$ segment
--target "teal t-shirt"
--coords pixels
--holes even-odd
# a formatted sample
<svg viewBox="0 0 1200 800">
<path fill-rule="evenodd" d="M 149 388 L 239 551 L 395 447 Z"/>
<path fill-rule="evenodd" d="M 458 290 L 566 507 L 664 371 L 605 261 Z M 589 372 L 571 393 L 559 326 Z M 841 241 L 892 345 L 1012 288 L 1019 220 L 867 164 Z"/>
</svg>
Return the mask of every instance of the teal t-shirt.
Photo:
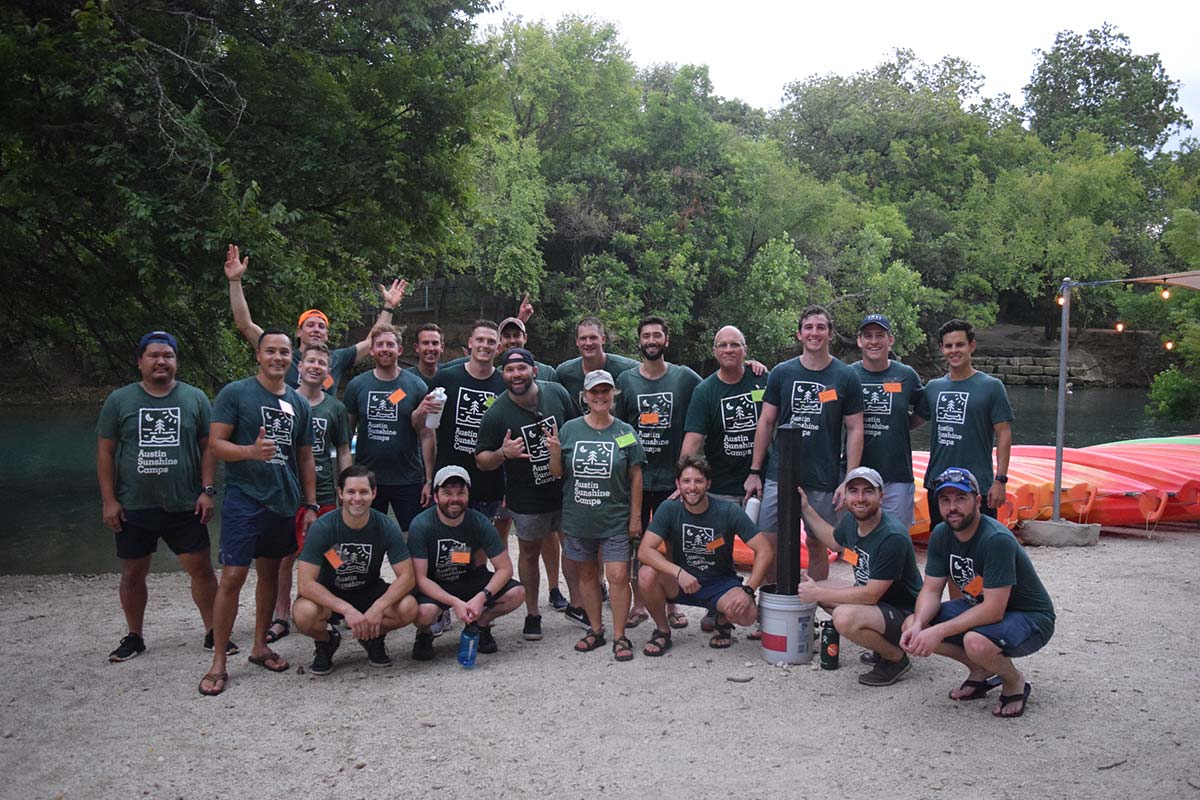
<svg viewBox="0 0 1200 800">
<path fill-rule="evenodd" d="M 924 392 L 920 378 L 913 369 L 897 361 L 889 360 L 887 368 L 879 373 L 867 370 L 861 360 L 852 365 L 862 385 L 864 420 L 864 438 L 862 465 L 875 468 L 886 483 L 913 483 L 912 452 L 909 421 L 911 408 L 920 402 Z"/>
<path fill-rule="evenodd" d="M 912 611 L 923 583 L 917 564 L 912 541 L 904 526 L 885 512 L 877 526 L 867 536 L 859 536 L 857 520 L 850 514 L 844 514 L 834 530 L 834 539 L 844 547 L 854 552 L 856 559 L 853 565 L 855 585 L 864 586 L 870 580 L 891 580 L 892 584 L 880 599 L 899 608 Z"/>
<path fill-rule="evenodd" d="M 418 513 L 411 523 L 408 536 L 408 546 L 413 558 L 427 560 L 427 577 L 440 585 L 452 584 L 486 567 L 474 566 L 474 553 L 480 549 L 491 559 L 506 551 L 495 526 L 481 513 L 467 508 L 460 524 L 456 526 L 446 525 L 439 517 L 435 506 Z"/>
<path fill-rule="evenodd" d="M 537 370 L 536 380 L 557 382 L 557 375 L 555 367 L 535 360 L 535 366 Z M 465 364 L 469 359 L 469 357 L 460 357 L 439 365 L 440 369 Z M 498 353 L 497 358 L 500 358 Z"/>
<path fill-rule="evenodd" d="M 395 565 L 408 560 L 410 555 L 399 526 L 393 519 L 374 509 L 370 509 L 368 522 L 361 530 L 355 530 L 346 525 L 340 510 L 324 514 L 309 528 L 302 550 L 298 557 L 300 561 L 320 566 L 318 582 L 331 591 L 338 594 L 351 593 L 371 586 L 382 580 L 381 574 L 385 553 L 389 564 Z"/>
<path fill-rule="evenodd" d="M 645 464 L 646 456 L 633 428 L 615 417 L 605 430 L 595 430 L 581 417 L 565 423 L 559 431 L 565 481 L 564 485 L 562 524 L 564 533 L 575 537 L 596 539 L 628 534 L 630 511 L 630 467 Z"/>
<path fill-rule="evenodd" d="M 562 479 L 553 477 L 549 471 L 550 454 L 544 438 L 544 430 L 559 431 L 564 423 L 578 416 L 570 397 L 561 385 L 538 380 L 537 410 L 528 409 L 514 402 L 507 391 L 499 395 L 485 414 L 480 427 L 477 452 L 500 449 L 507 432 L 523 439 L 529 459 L 508 459 L 503 464 L 506 480 L 506 506 L 518 514 L 539 514 L 559 510 L 562 506 Z"/>
<path fill-rule="evenodd" d="M 588 409 L 583 392 L 584 373 L 582 357 L 576 357 L 565 362 L 556 368 L 557 379 L 567 390 L 580 413 L 586 413 Z M 639 361 L 620 355 L 606 353 L 604 369 L 609 372 L 615 382 L 621 373 L 639 367 Z"/>
<path fill-rule="evenodd" d="M 350 381 L 343 398 L 348 414 L 353 417 L 357 435 L 355 462 L 374 470 L 378 484 L 390 486 L 421 485 L 425 482 L 424 466 L 417 433 L 412 425 L 412 414 L 427 393 L 424 383 L 420 379 L 402 372 L 393 380 L 380 380 L 372 370 L 357 376 Z"/>
<path fill-rule="evenodd" d="M 822 370 L 808 370 L 797 357 L 774 367 L 766 387 L 765 401 L 778 407 L 776 428 L 791 423 L 803 429 L 803 448 L 801 462 L 800 479 L 802 487 L 825 491 L 834 491 L 840 483 L 842 466 L 843 423 L 844 417 L 863 412 L 862 390 L 857 373 L 836 357 Z M 778 453 L 772 452 L 767 462 L 765 475 L 772 480 L 778 479 Z"/>
<path fill-rule="evenodd" d="M 328 394 L 336 394 L 337 388 L 343 375 L 354 366 L 357 353 L 357 346 L 351 346 L 330 351 L 329 378 L 323 388 Z M 286 384 L 294 388 L 300 388 L 299 366 L 304 356 L 299 347 L 293 347 L 292 354 L 292 362 L 285 377 Z"/>
<path fill-rule="evenodd" d="M 342 402 L 332 395 L 326 395 L 318 405 L 312 407 L 312 420 L 314 432 L 313 451 L 316 473 L 317 503 L 323 505 L 337 503 L 336 480 L 339 469 L 350 465 L 339 465 L 337 458 L 338 447 L 349 444 L 350 436 L 347 410 Z"/>
<path fill-rule="evenodd" d="M 161 398 L 148 394 L 138 382 L 111 392 L 102 407 L 97 424 L 97 436 L 116 442 L 115 463 L 116 499 L 126 510 L 162 509 L 172 512 L 192 511 L 201 491 L 200 440 L 208 437 L 211 407 L 207 397 L 198 388 L 178 381 L 168 394 Z"/>
<path fill-rule="evenodd" d="M 432 384 L 433 378 L 426 378 L 420 371 L 416 365 L 403 370 L 404 374 L 408 374 L 418 379 L 425 385 L 425 393 L 432 389 Z"/>
<path fill-rule="evenodd" d="M 986 494 L 994 480 L 993 456 L 994 426 L 998 423 L 1011 422 L 1014 417 L 1003 382 L 977 370 L 971 377 L 960 381 L 952 380 L 948 375 L 930 381 L 916 410 L 924 418 L 932 421 L 933 427 L 930 433 L 930 456 L 924 479 L 925 488 L 929 488 L 939 473 L 951 467 L 965 468 L 975 476 L 982 492 Z"/>
<path fill-rule="evenodd" d="M 737 575 L 733 559 L 734 536 L 740 536 L 744 542 L 750 541 L 757 533 L 756 527 L 742 509 L 735 504 L 709 495 L 707 508 L 702 514 L 692 514 L 680 500 L 665 500 L 656 510 L 650 522 L 649 531 L 667 541 L 671 560 L 702 581 Z"/>
<path fill-rule="evenodd" d="M 925 573 L 932 578 L 948 578 L 963 591 L 963 598 L 974 604 L 981 603 L 988 588 L 1012 587 L 1006 610 L 1028 613 L 1048 642 L 1053 633 L 1056 617 L 1052 602 L 1024 549 L 1009 530 L 999 522 L 981 514 L 977 531 L 967 542 L 960 541 L 945 521 L 934 527 L 929 540 Z M 981 578 L 980 583 L 972 583 L 977 577 Z"/>
<path fill-rule="evenodd" d="M 675 467 L 681 452 L 685 421 L 694 391 L 702 379 L 689 367 L 668 363 L 666 373 L 658 379 L 648 379 L 642 376 L 639 368 L 627 370 L 615 379 L 621 393 L 617 396 L 614 414 L 634 427 L 647 456 L 647 461 L 643 476 L 645 491 L 674 491 Z"/>
<path fill-rule="evenodd" d="M 472 502 L 489 502 L 500 500 L 504 495 L 504 473 L 500 470 L 480 471 L 475 461 L 480 426 L 486 411 L 494 402 L 496 397 L 507 390 L 500 370 L 493 369 L 489 378 L 477 379 L 469 374 L 465 365 L 440 369 L 431 384 L 432 388 L 443 387 L 447 396 L 437 433 L 437 454 L 435 471 L 452 464 L 467 469 L 471 479 L 470 497 Z"/>
<path fill-rule="evenodd" d="M 226 463 L 226 485 L 235 487 L 277 515 L 293 517 L 303 500 L 298 474 L 298 448 L 312 445 L 313 429 L 309 403 L 293 387 L 285 386 L 283 395 L 275 395 L 262 386 L 254 375 L 228 384 L 219 393 L 214 404 L 212 422 L 232 425 L 231 442 L 237 445 L 252 445 L 257 439 L 261 428 L 265 428 L 267 438 L 276 444 L 276 452 L 270 461 L 243 460 Z"/>
<path fill-rule="evenodd" d="M 704 379 L 695 390 L 689 405 L 684 429 L 686 433 L 698 433 L 705 437 L 704 454 L 712 469 L 713 477 L 710 492 L 738 497 L 743 494 L 745 481 L 752 463 L 754 440 L 769 375 L 756 376 L 750 369 L 745 369 L 742 378 L 735 384 L 724 383 L 716 372 Z"/>
</svg>

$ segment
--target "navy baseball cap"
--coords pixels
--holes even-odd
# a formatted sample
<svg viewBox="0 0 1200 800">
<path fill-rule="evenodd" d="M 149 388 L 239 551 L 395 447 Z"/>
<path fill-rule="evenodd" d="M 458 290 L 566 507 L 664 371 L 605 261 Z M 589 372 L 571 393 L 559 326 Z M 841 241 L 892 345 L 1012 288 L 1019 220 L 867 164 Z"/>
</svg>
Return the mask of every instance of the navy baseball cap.
<svg viewBox="0 0 1200 800">
<path fill-rule="evenodd" d="M 879 326 L 891 334 L 892 328 L 891 324 L 886 316 L 877 313 L 873 313 L 865 316 L 858 327 L 858 331 L 862 331 L 866 327 L 873 324 Z"/>
<path fill-rule="evenodd" d="M 501 368 L 509 364 L 520 363 L 524 363 L 532 367 L 536 367 L 535 360 L 531 352 L 523 348 L 510 348 L 503 353 L 500 357 L 500 362 Z"/>
<path fill-rule="evenodd" d="M 160 330 L 147 333 L 142 336 L 138 344 L 138 353 L 140 357 L 151 343 L 158 342 L 167 344 L 177 355 L 178 351 L 177 341 L 174 336 L 169 333 Z"/>
<path fill-rule="evenodd" d="M 939 474 L 934 482 L 934 490 L 935 496 L 946 488 L 955 488 L 967 493 L 980 494 L 978 482 L 970 471 L 962 468 L 952 467 Z"/>
</svg>

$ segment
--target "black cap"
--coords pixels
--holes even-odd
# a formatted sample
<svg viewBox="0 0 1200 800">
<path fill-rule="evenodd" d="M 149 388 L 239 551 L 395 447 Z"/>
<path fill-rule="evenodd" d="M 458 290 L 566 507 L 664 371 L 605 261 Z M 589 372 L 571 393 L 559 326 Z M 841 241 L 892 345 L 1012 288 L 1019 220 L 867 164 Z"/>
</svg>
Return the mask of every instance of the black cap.
<svg viewBox="0 0 1200 800">
<path fill-rule="evenodd" d="M 503 353 L 500 358 L 500 364 L 502 369 L 505 365 L 516 363 L 525 363 L 532 367 L 537 367 L 532 353 L 526 349 L 522 348 L 510 348 Z"/>
</svg>

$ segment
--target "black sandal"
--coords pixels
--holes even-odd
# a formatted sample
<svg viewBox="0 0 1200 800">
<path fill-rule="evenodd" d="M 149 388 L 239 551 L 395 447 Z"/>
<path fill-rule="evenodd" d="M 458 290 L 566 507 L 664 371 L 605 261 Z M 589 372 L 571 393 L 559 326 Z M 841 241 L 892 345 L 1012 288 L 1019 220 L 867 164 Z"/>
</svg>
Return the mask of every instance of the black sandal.
<svg viewBox="0 0 1200 800">
<path fill-rule="evenodd" d="M 665 654 L 672 646 L 672 639 L 670 631 L 663 631 L 656 629 L 652 634 L 651 639 L 643 646 L 643 655 L 650 657 L 659 657 Z"/>
<path fill-rule="evenodd" d="M 581 639 L 575 644 L 575 651 L 581 653 L 590 652 L 606 644 L 605 634 L 603 629 L 597 632 L 589 629 Z"/>
<path fill-rule="evenodd" d="M 287 619 L 275 618 L 272 622 L 265 636 L 265 640 L 268 644 L 276 642 L 288 636 L 290 632 L 290 625 Z M 276 634 L 272 629 L 276 626 L 282 627 L 282 632 Z"/>
<path fill-rule="evenodd" d="M 614 659 L 619 662 L 624 662 L 631 661 L 634 656 L 632 644 L 627 637 L 623 636 L 613 640 L 613 651 Z M 618 651 L 623 651 L 627 655 L 620 655 Z"/>
<path fill-rule="evenodd" d="M 709 644 L 710 648 L 717 649 L 728 649 L 732 644 L 732 635 L 733 625 L 727 622 L 723 623 L 718 622 L 714 626 L 714 633 L 710 640 Z"/>
</svg>

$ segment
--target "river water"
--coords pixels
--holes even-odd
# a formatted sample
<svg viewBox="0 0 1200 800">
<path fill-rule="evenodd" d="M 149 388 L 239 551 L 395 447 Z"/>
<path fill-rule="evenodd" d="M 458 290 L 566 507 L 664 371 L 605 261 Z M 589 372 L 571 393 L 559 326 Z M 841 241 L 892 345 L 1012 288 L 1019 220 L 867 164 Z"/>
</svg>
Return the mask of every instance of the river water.
<svg viewBox="0 0 1200 800">
<path fill-rule="evenodd" d="M 95 479 L 95 424 L 98 406 L 48 406 L 0 408 L 0 506 L 6 515 L 0 531 L 0 574 L 100 573 L 120 570 L 114 552 L 113 535 L 101 522 L 99 497 Z M 1145 392 L 1140 389 L 1084 389 L 1068 397 L 1067 446 L 1081 447 L 1113 440 L 1200 433 L 1200 422 L 1167 423 L 1151 419 L 1144 412 Z M 1011 387 L 1008 392 L 1015 412 L 1014 439 L 1016 444 L 1054 444 L 1056 393 L 1036 387 Z M 156 571 L 177 570 L 177 561 L 162 542 L 152 564 Z M 914 448 L 925 449 L 928 445 L 928 425 L 914 432 Z M 214 552 L 219 530 L 219 497 L 217 519 L 210 524 Z"/>
</svg>

